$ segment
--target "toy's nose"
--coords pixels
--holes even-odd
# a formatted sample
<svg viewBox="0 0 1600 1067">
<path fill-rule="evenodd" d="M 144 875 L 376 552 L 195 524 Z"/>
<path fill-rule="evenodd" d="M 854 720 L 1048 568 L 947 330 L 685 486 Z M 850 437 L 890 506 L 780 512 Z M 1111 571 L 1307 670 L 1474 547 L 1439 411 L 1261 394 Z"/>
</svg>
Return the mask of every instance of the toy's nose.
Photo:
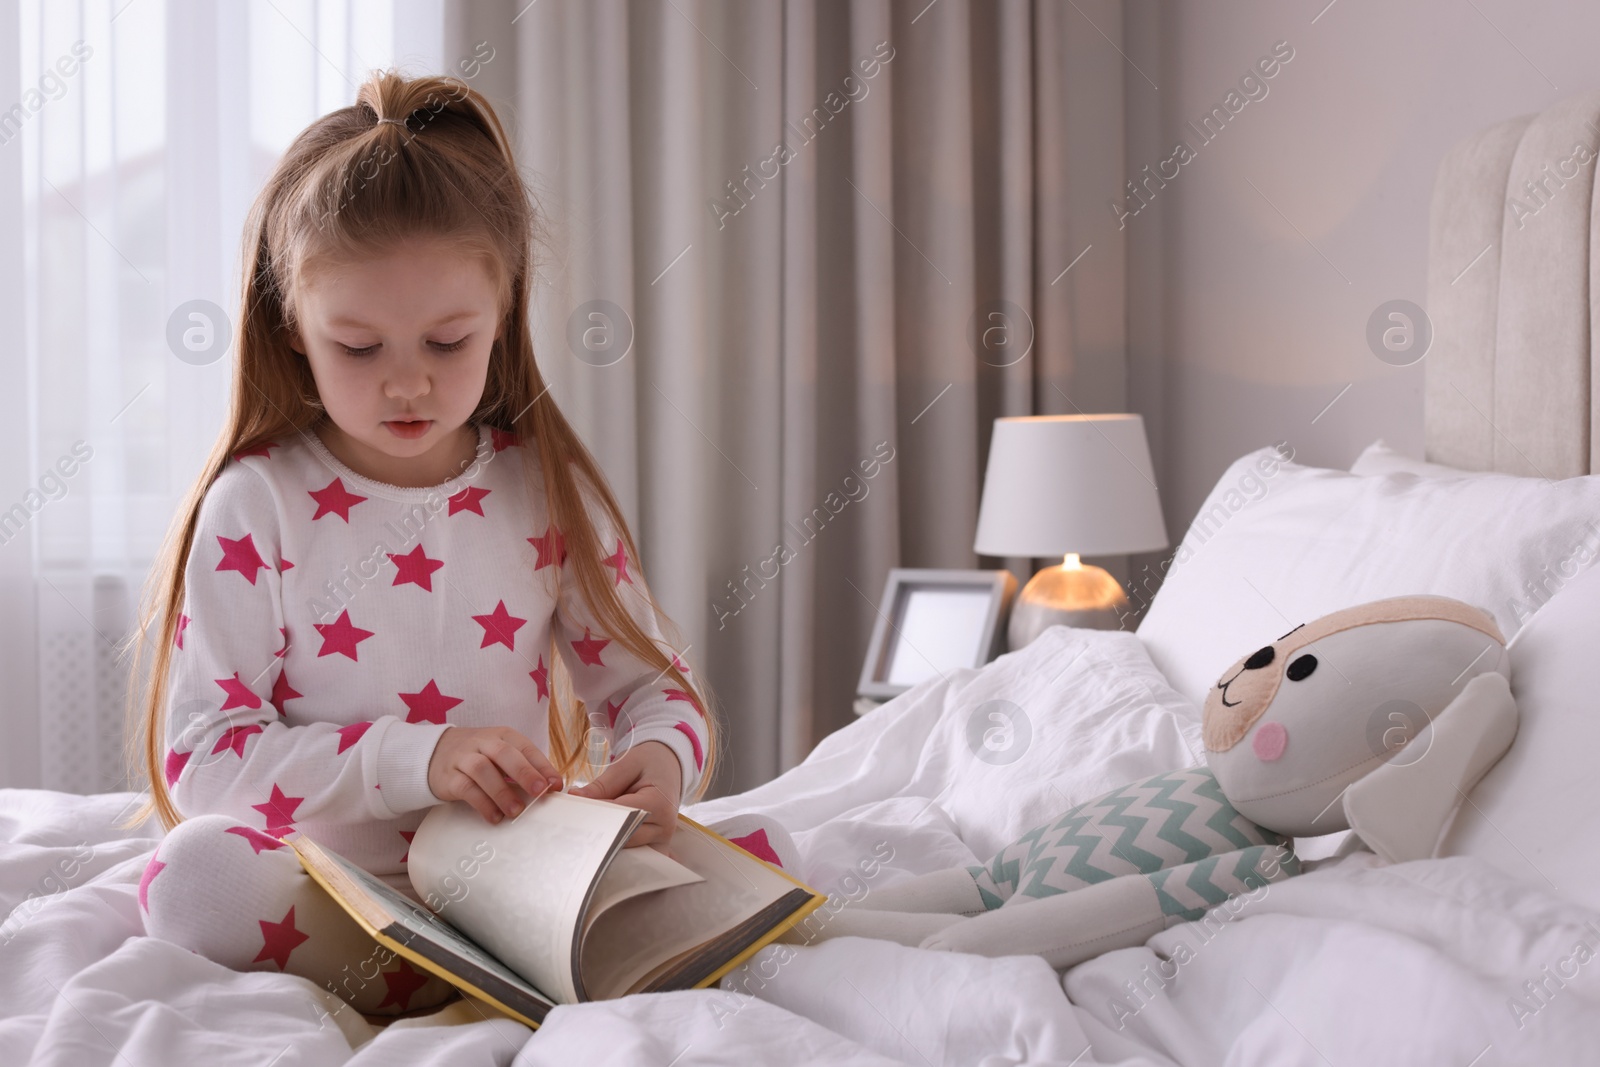
<svg viewBox="0 0 1600 1067">
<path fill-rule="evenodd" d="M 1268 722 L 1261 725 L 1256 732 L 1252 745 L 1254 751 L 1258 758 L 1265 762 L 1275 761 L 1281 757 L 1286 749 L 1288 737 L 1287 729 L 1280 722 Z"/>
</svg>

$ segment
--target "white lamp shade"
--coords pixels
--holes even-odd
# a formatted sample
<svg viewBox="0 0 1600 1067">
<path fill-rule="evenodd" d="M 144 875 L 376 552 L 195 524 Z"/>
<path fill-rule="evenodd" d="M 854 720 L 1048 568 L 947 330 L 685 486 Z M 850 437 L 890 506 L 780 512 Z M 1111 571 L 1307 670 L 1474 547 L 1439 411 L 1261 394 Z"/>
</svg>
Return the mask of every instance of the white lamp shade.
<svg viewBox="0 0 1600 1067">
<path fill-rule="evenodd" d="M 1031 557 L 1122 554 L 1163 549 L 1168 542 L 1142 418 L 1137 413 L 1063 416 L 1003 417 L 994 421 L 974 549 L 982 555 Z"/>
</svg>

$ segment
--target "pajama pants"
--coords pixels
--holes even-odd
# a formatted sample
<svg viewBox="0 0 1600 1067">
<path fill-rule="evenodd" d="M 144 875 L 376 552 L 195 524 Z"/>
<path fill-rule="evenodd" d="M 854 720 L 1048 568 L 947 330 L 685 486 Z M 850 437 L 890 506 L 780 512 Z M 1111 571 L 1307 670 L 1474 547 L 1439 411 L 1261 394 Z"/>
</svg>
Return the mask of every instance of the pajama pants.
<svg viewBox="0 0 1600 1067">
<path fill-rule="evenodd" d="M 233 970 L 291 973 L 329 990 L 366 1015 L 393 1015 L 440 1005 L 456 996 L 455 987 L 384 946 L 368 933 L 306 872 L 290 845 L 219 813 L 188 818 L 163 837 L 140 882 L 139 899 L 148 935 L 171 941 Z M 421 903 L 404 875 L 384 881 Z"/>
<path fill-rule="evenodd" d="M 179 944 L 215 962 L 238 971 L 268 971 L 295 974 L 329 990 L 366 1015 L 385 1016 L 426 1009 L 455 998 L 455 987 L 386 947 L 365 931 L 305 870 L 290 845 L 224 815 L 214 813 L 188 818 L 163 837 L 140 882 L 139 899 L 148 935 Z M 798 853 L 785 828 L 765 816 L 741 815 L 705 825 L 758 856 L 794 874 Z M 382 879 L 415 901 L 423 903 L 403 874 Z"/>
</svg>

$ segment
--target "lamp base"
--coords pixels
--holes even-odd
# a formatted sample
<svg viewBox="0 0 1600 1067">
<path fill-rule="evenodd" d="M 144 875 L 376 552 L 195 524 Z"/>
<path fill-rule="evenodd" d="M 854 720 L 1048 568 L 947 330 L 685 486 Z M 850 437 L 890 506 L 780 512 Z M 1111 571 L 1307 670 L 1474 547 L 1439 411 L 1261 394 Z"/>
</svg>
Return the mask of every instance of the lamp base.
<svg viewBox="0 0 1600 1067">
<path fill-rule="evenodd" d="M 1052 625 L 1105 630 L 1119 630 L 1129 602 L 1119 583 L 1105 569 L 1095 566 L 1058 564 L 1040 570 L 1023 587 L 1011 609 L 1007 631 L 1008 645 L 1011 651 L 1025 647 Z"/>
</svg>

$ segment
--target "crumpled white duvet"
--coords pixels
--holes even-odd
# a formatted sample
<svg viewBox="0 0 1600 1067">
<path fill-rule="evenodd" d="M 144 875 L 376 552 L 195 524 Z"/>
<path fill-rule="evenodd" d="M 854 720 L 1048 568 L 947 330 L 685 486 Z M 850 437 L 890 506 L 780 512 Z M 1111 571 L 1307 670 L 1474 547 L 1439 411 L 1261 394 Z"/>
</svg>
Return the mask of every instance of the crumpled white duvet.
<svg viewBox="0 0 1600 1067">
<path fill-rule="evenodd" d="M 1359 852 L 1154 936 L 1147 945 L 1107 953 L 1060 975 L 1035 956 L 985 959 L 856 938 L 768 946 L 714 989 L 648 995 L 555 1009 L 538 1032 L 462 1001 L 435 1016 L 373 1028 L 305 980 L 282 974 L 234 972 L 144 933 L 135 892 L 157 837 L 111 829 L 133 793 L 84 797 L 39 790 L 0 790 L 0 1059 L 0 1064 L 442 1064 L 1018 1064 L 1575 1064 L 1596 1061 L 1600 1032 L 1600 916 L 1464 858 L 1388 866 Z M 797 875 L 834 898 L 813 920 L 824 923 L 831 908 L 913 874 L 981 860 L 1047 817 L 1129 780 L 1199 761 L 1197 711 L 1165 686 L 1133 634 L 1056 629 L 982 669 L 932 679 L 824 740 L 803 764 L 760 788 L 684 809 L 703 824 L 742 812 L 764 812 L 791 828 L 802 857 Z"/>
</svg>

